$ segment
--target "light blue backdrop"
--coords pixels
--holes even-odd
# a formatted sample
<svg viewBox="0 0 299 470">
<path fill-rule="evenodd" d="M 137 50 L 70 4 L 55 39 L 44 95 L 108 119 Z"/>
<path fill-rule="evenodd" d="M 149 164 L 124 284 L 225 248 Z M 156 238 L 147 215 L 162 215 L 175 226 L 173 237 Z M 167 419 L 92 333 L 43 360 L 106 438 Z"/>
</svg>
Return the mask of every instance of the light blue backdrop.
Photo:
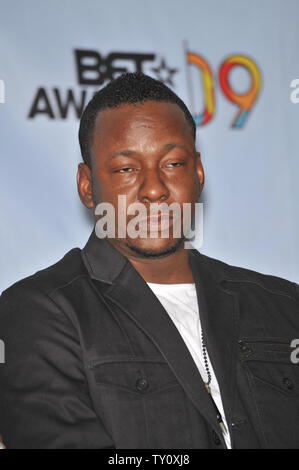
<svg viewBox="0 0 299 470">
<path fill-rule="evenodd" d="M 110 0 L 106 2 L 93 0 L 54 0 L 43 2 L 36 0 L 0 0 L 0 78 L 5 84 L 5 103 L 0 104 L 0 205 L 1 215 L 0 238 L 0 292 L 14 282 L 57 261 L 71 248 L 84 245 L 90 233 L 91 224 L 78 198 L 75 180 L 77 166 L 80 156 L 77 135 L 79 121 L 72 109 L 65 120 L 61 118 L 53 89 L 57 88 L 62 101 L 70 88 L 78 102 L 83 89 L 89 98 L 98 87 L 78 84 L 74 49 L 94 50 L 105 57 L 112 52 L 154 54 L 155 60 L 144 62 L 144 71 L 154 76 L 163 58 L 167 69 L 177 69 L 173 74 L 161 69 L 163 77 L 172 77 L 174 89 L 195 112 L 204 108 L 204 96 L 199 72 L 187 65 L 183 41 L 187 42 L 189 50 L 204 57 L 213 69 L 215 88 L 216 111 L 212 120 L 198 130 L 198 142 L 206 172 L 204 234 L 202 252 L 232 264 L 284 277 L 299 282 L 299 262 L 298 249 L 299 231 L 298 210 L 299 192 L 297 183 L 299 172 L 299 104 L 290 103 L 291 81 L 299 76 L 298 29 L 299 4 L 298 0 L 187 0 L 183 1 L 173 0 Z M 232 129 L 231 125 L 237 109 L 222 93 L 219 85 L 218 70 L 223 60 L 234 53 L 251 57 L 258 66 L 262 76 L 262 88 L 258 99 L 242 129 Z M 27 118 L 39 88 L 44 88 L 56 119 L 40 113 L 32 119 Z M 238 67 L 231 76 L 232 87 L 244 93 L 250 82 L 248 72 Z M 136 70 L 132 60 L 115 60 L 114 65 L 124 66 L 131 71 Z M 187 75 L 188 69 L 192 76 L 193 90 L 193 103 Z"/>
</svg>

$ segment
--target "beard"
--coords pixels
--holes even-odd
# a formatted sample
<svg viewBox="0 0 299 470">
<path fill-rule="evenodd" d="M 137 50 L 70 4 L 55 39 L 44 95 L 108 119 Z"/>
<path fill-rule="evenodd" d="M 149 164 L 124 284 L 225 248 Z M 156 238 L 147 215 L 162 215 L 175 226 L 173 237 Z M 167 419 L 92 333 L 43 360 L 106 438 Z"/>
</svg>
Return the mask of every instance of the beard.
<svg viewBox="0 0 299 470">
<path fill-rule="evenodd" d="M 129 249 L 138 254 L 146 258 L 156 259 L 171 255 L 172 254 L 176 252 L 182 245 L 185 240 L 184 236 L 174 242 L 174 244 L 163 249 L 155 251 L 154 250 L 150 250 L 139 248 L 127 242 L 125 244 Z"/>
</svg>

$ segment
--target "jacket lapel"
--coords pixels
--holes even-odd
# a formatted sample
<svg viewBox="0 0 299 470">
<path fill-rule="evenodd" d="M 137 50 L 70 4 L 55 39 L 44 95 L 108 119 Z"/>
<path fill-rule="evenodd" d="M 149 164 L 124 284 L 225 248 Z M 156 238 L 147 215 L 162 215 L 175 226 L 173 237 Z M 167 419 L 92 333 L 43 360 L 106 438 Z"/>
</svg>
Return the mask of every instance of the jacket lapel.
<svg viewBox="0 0 299 470">
<path fill-rule="evenodd" d="M 196 285 L 199 309 L 204 339 L 212 365 L 220 387 L 221 395 L 226 416 L 228 420 L 232 419 L 233 403 L 233 398 L 235 394 L 236 376 L 236 369 L 238 350 L 239 303 L 235 293 L 225 289 L 227 277 L 221 272 L 221 267 L 222 263 L 216 264 L 214 260 L 202 255 L 195 250 L 191 250 L 190 255 L 190 263 Z"/>
<path fill-rule="evenodd" d="M 185 343 L 173 322 L 155 295 L 129 261 L 122 255 L 105 239 L 99 240 L 94 233 L 83 251 L 83 258 L 92 278 L 110 284 L 100 293 L 106 296 L 127 314 L 152 340 L 163 356 L 194 405 L 214 429 L 218 429 L 218 424 L 214 410 L 197 367 Z M 195 250 L 190 250 L 190 264 L 195 280 L 198 297 L 200 315 L 209 355 L 222 392 L 225 410 L 230 406 L 231 401 L 232 351 L 232 332 L 234 324 L 233 314 L 233 301 L 232 296 L 221 289 L 202 260 L 202 256 Z M 97 288 L 101 290 L 100 283 L 96 283 Z"/>
</svg>

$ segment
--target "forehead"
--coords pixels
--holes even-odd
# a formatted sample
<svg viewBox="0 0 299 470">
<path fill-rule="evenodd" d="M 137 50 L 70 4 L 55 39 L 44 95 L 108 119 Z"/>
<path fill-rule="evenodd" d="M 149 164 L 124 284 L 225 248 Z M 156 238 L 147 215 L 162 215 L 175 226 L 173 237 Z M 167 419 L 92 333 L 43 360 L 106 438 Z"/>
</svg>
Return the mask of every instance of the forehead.
<svg viewBox="0 0 299 470">
<path fill-rule="evenodd" d="M 153 140 L 161 142 L 170 139 L 180 140 L 193 146 L 194 142 L 191 127 L 180 107 L 174 103 L 149 101 L 144 103 L 122 105 L 121 107 L 109 109 L 99 112 L 96 120 L 93 141 L 93 149 L 99 146 L 102 148 L 123 145 L 134 145 L 149 140 L 153 143 Z"/>
</svg>

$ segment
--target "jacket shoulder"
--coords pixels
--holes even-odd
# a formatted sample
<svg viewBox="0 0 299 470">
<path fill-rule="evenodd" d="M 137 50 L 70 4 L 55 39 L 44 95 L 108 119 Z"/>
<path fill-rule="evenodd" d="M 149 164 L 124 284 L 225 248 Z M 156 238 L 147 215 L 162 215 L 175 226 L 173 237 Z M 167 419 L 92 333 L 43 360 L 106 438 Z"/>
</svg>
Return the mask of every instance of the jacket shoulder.
<svg viewBox="0 0 299 470">
<path fill-rule="evenodd" d="M 293 282 L 283 278 L 237 266 L 231 265 L 220 260 L 208 256 L 201 253 L 196 250 L 192 250 L 193 254 L 200 259 L 202 263 L 220 279 L 227 282 L 248 284 L 255 284 L 272 293 L 284 295 L 295 298 L 297 301 L 299 298 L 299 285 Z"/>
<path fill-rule="evenodd" d="M 58 288 L 73 282 L 76 278 L 83 276 L 87 276 L 88 274 L 83 262 L 81 254 L 81 249 L 77 248 L 74 248 L 64 255 L 64 257 L 54 264 L 37 272 L 36 273 L 17 282 L 2 292 L 1 298 L 6 298 L 13 299 L 21 294 L 31 293 L 49 295 Z"/>
</svg>

